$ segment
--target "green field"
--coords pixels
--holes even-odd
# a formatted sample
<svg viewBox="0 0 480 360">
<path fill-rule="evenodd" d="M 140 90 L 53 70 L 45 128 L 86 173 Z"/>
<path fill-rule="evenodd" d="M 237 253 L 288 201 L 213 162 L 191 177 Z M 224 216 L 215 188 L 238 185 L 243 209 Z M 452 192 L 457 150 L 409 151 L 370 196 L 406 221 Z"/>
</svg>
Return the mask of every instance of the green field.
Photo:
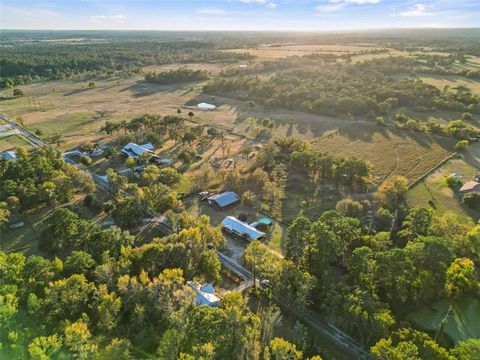
<svg viewBox="0 0 480 360">
<path fill-rule="evenodd" d="M 18 147 L 22 146 L 28 149 L 28 150 L 33 149 L 33 145 L 22 136 L 20 135 L 11 135 L 6 137 L 0 138 L 0 152 L 6 151 L 9 150 L 14 150 Z"/>
<path fill-rule="evenodd" d="M 461 341 L 473 338 L 474 339 L 480 338 L 480 300 L 470 297 L 458 300 L 442 300 L 430 306 L 421 309 L 408 315 L 408 320 L 417 327 L 425 331 L 433 333 L 437 332 L 442 321 L 450 306 L 452 306 L 452 310 L 444 328 L 444 333 L 449 340 L 456 344 Z"/>
</svg>

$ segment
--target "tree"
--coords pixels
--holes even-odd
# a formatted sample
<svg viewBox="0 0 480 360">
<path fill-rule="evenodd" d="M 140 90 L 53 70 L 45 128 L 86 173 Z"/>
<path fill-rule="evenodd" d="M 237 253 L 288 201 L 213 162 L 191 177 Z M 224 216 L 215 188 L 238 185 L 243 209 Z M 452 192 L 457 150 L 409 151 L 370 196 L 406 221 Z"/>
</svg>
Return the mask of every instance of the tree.
<svg viewBox="0 0 480 360">
<path fill-rule="evenodd" d="M 15 88 L 14 90 L 13 88 L 13 96 L 17 97 L 24 96 L 24 92 L 20 89 L 19 88 Z"/>
<path fill-rule="evenodd" d="M 6 202 L 1 201 L 0 204 L 0 226 L 8 222 L 10 215 L 10 211 Z"/>
<path fill-rule="evenodd" d="M 96 83 L 94 82 L 90 82 L 88 85 L 89 89 L 90 87 L 91 89 L 96 87 Z"/>
<path fill-rule="evenodd" d="M 345 216 L 349 217 L 360 218 L 363 216 L 364 207 L 363 206 L 360 202 L 347 198 L 339 201 L 336 205 L 336 210 L 341 213 Z"/>
<path fill-rule="evenodd" d="M 455 347 L 450 350 L 451 355 L 456 359 L 461 360 L 476 360 L 480 358 L 480 339 L 467 339 L 469 340 L 459 342 Z"/>
<path fill-rule="evenodd" d="M 62 338 L 56 334 L 49 336 L 41 336 L 34 338 L 28 347 L 28 351 L 32 359 L 39 360 L 47 360 L 56 357 L 62 346 Z"/>
<path fill-rule="evenodd" d="M 268 349 L 270 356 L 271 360 L 301 360 L 303 357 L 303 353 L 297 349 L 295 345 L 290 343 L 282 338 L 277 337 L 272 340 L 269 345 Z"/>
<path fill-rule="evenodd" d="M 461 140 L 457 142 L 455 146 L 455 150 L 460 152 L 468 148 L 469 144 L 469 141 L 467 140 Z"/>
<path fill-rule="evenodd" d="M 445 290 L 448 296 L 456 298 L 462 298 L 464 295 L 473 294 L 479 289 L 479 284 L 475 267 L 473 261 L 467 258 L 456 258 L 447 270 L 446 279 Z"/>
<path fill-rule="evenodd" d="M 191 110 L 188 114 L 188 115 L 191 120 L 194 116 L 194 114 Z"/>
<path fill-rule="evenodd" d="M 249 110 L 253 110 L 256 106 L 256 103 L 253 101 L 250 100 L 246 102 L 246 104 Z"/>
<path fill-rule="evenodd" d="M 136 196 L 122 196 L 115 199 L 114 208 L 112 212 L 112 216 L 116 223 L 123 229 L 130 229 L 138 225 L 141 221 L 145 213 L 144 207 L 140 199 Z"/>
<path fill-rule="evenodd" d="M 402 224 L 403 229 L 398 233 L 398 235 L 408 240 L 412 240 L 419 236 L 424 236 L 428 234 L 431 224 L 432 226 L 433 210 L 429 207 L 415 207 L 410 209 L 408 214 L 406 218 Z"/>
<path fill-rule="evenodd" d="M 221 263 L 217 255 L 213 249 L 205 251 L 201 254 L 200 265 L 200 271 L 205 277 L 208 282 L 218 282 L 221 277 Z"/>
<path fill-rule="evenodd" d="M 67 278 L 48 283 L 50 284 L 45 288 L 45 305 L 49 315 L 54 316 L 57 320 L 70 319 L 76 319 L 83 312 L 87 311 L 90 298 L 95 288 L 94 284 L 87 281 L 84 275 L 75 274 Z"/>
<path fill-rule="evenodd" d="M 65 345 L 78 357 L 82 359 L 86 359 L 95 357 L 97 346 L 90 342 L 91 334 L 88 328 L 87 323 L 83 320 L 79 320 L 75 322 L 66 326 L 64 340 L 65 338 Z"/>
<path fill-rule="evenodd" d="M 174 168 L 170 167 L 166 167 L 166 168 L 161 169 L 159 173 L 159 181 L 164 184 L 170 186 L 177 184 L 181 179 L 181 174 Z"/>
<path fill-rule="evenodd" d="M 157 181 L 159 179 L 161 172 L 158 166 L 154 165 L 147 165 L 142 172 L 140 178 L 141 176 L 141 181 L 146 185 L 151 185 Z"/>
<path fill-rule="evenodd" d="M 409 328 L 404 328 L 393 333 L 389 338 L 383 339 L 378 342 L 371 348 L 371 352 L 375 359 L 382 360 L 394 360 L 417 359 L 448 360 L 452 360 L 446 349 L 437 344 L 429 335 Z"/>
<path fill-rule="evenodd" d="M 131 170 L 133 174 L 134 169 L 137 164 L 137 162 L 135 158 L 133 157 L 128 157 L 125 162 L 125 166 Z"/>
<path fill-rule="evenodd" d="M 80 251 L 74 251 L 65 259 L 64 266 L 64 273 L 68 276 L 75 274 L 82 274 L 86 275 L 92 270 L 96 263 L 92 256 L 86 252 Z"/>
<path fill-rule="evenodd" d="M 81 156 L 80 163 L 87 167 L 92 164 L 92 160 L 88 155 L 86 155 L 82 157 Z"/>
<path fill-rule="evenodd" d="M 470 208 L 475 210 L 480 209 L 480 192 L 471 192 L 464 195 L 463 195 L 462 199 L 462 203 Z"/>
<path fill-rule="evenodd" d="M 391 211 L 396 210 L 400 205 L 404 203 L 406 194 L 408 189 L 408 180 L 403 177 L 398 176 L 394 178 L 389 180 L 388 180 L 381 185 L 377 193 L 381 206 Z"/>
<path fill-rule="evenodd" d="M 253 192 L 249 191 L 243 192 L 241 200 L 242 206 L 247 207 L 251 207 L 255 204 L 256 200 L 256 196 Z"/>
<path fill-rule="evenodd" d="M 168 186 L 164 184 L 159 183 L 143 189 L 145 197 L 145 201 L 146 205 L 155 211 L 155 212 L 162 213 L 168 210 L 173 209 L 179 207 L 181 203 L 178 199 L 178 194 Z"/>
</svg>

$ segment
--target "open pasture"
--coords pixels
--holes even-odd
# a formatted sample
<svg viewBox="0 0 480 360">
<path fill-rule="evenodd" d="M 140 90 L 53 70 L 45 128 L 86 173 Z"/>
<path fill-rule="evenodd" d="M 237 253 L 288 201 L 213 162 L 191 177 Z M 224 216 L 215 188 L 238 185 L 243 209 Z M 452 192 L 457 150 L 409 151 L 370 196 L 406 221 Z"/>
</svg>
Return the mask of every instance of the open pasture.
<svg viewBox="0 0 480 360">
<path fill-rule="evenodd" d="M 314 54 L 323 54 L 327 53 L 336 54 L 345 54 L 362 51 L 378 49 L 378 47 L 372 44 L 354 45 L 335 45 L 326 44 L 322 45 L 268 45 L 249 48 L 231 49 L 226 51 L 241 53 L 248 53 L 254 56 L 260 60 L 269 60 L 288 57 L 291 56 L 300 56 Z"/>
<path fill-rule="evenodd" d="M 378 185 L 388 178 L 397 175 L 405 177 L 412 182 L 436 166 L 450 154 L 452 153 L 454 141 L 447 138 L 434 137 L 419 133 L 405 131 L 398 129 L 381 127 L 373 124 L 357 123 L 342 128 L 334 133 L 312 141 L 312 146 L 321 151 L 346 156 L 355 156 L 370 162 L 372 166 L 373 182 Z"/>
</svg>

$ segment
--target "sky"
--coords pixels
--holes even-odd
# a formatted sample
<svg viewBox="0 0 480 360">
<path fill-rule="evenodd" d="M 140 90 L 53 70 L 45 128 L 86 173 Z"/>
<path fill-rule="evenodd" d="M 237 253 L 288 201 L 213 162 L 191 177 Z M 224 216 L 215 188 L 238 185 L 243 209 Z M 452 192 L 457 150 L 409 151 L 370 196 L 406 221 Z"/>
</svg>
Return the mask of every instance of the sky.
<svg viewBox="0 0 480 360">
<path fill-rule="evenodd" d="M 480 27 L 480 0 L 405 1 L 391 0 L 213 0 L 206 1 L 192 0 L 22 0 L 0 0 L 0 29 L 85 30 L 253 30 L 284 30 L 307 31 L 361 29 L 426 27 L 439 28 L 466 27 Z"/>
</svg>

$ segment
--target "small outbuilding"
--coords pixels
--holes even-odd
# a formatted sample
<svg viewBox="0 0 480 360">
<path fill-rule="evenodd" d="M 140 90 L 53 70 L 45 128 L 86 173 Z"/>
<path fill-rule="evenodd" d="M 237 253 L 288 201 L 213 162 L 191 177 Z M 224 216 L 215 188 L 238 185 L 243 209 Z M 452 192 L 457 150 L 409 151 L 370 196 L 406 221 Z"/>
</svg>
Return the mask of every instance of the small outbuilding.
<svg viewBox="0 0 480 360">
<path fill-rule="evenodd" d="M 198 283 L 194 281 L 187 281 L 187 285 L 191 287 L 196 293 L 195 304 L 200 305 L 206 305 L 212 307 L 218 307 L 220 299 L 215 295 L 215 290 L 212 284 L 206 284 L 202 286 Z"/>
<path fill-rule="evenodd" d="M 219 209 L 223 209 L 229 206 L 232 206 L 240 201 L 240 198 L 236 193 L 232 192 L 224 192 L 219 194 L 218 194 L 208 197 L 208 199 L 209 203 Z"/>
<path fill-rule="evenodd" d="M 234 234 L 243 238 L 248 241 L 252 241 L 260 239 L 264 237 L 265 233 L 248 224 L 243 222 L 232 216 L 227 216 L 222 222 L 222 229 L 230 233 Z"/>
<path fill-rule="evenodd" d="M 142 155 L 142 154 L 146 152 L 151 153 L 154 148 L 154 146 L 150 143 L 145 144 L 141 145 L 138 145 L 134 143 L 129 143 L 123 147 L 121 151 L 122 153 L 128 157 L 138 157 Z"/>
<path fill-rule="evenodd" d="M 216 107 L 215 105 L 203 102 L 197 105 L 197 108 L 201 110 L 210 111 L 216 109 Z"/>
<path fill-rule="evenodd" d="M 463 184 L 463 186 L 459 189 L 459 193 L 464 194 L 472 192 L 480 192 L 480 183 L 476 181 L 468 181 Z"/>
<path fill-rule="evenodd" d="M 16 161 L 17 159 L 16 153 L 13 151 L 5 151 L 1 153 L 0 154 L 0 158 L 10 161 Z"/>
</svg>

